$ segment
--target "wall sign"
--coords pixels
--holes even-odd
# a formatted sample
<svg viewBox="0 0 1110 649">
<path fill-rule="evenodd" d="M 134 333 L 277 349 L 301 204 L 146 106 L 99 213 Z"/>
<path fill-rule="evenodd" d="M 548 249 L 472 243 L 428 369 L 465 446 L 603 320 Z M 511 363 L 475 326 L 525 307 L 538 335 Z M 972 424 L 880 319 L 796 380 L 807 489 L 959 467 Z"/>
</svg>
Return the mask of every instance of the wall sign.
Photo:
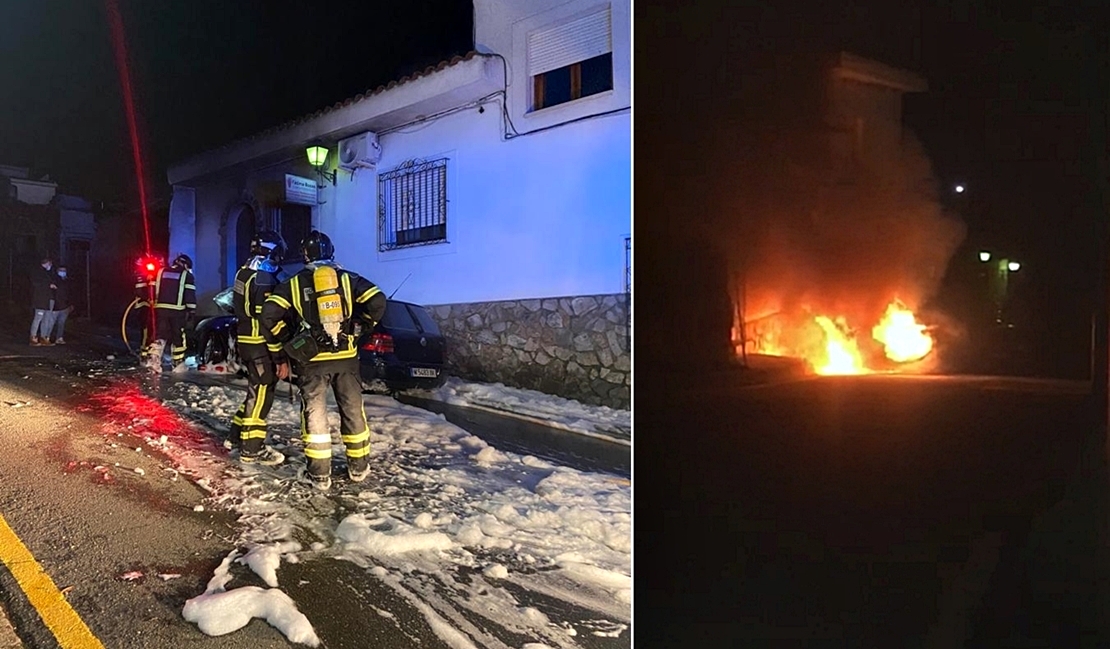
<svg viewBox="0 0 1110 649">
<path fill-rule="evenodd" d="M 315 181 L 310 179 L 290 174 L 285 174 L 285 198 L 286 202 L 313 206 L 317 204 L 317 185 Z"/>
</svg>

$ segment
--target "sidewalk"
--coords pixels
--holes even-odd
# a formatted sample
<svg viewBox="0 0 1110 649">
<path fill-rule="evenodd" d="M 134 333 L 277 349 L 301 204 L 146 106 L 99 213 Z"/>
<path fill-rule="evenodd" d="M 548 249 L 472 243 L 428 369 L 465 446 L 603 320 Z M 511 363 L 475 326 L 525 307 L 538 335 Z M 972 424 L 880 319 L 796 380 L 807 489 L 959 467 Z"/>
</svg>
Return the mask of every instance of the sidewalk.
<svg viewBox="0 0 1110 649">
<path fill-rule="evenodd" d="M 72 354 L 92 351 L 98 354 L 127 355 L 128 351 L 121 337 L 119 329 L 82 319 L 76 318 L 67 321 L 65 331 L 66 345 L 35 346 L 29 345 L 29 322 L 16 319 L 6 321 L 0 329 L 0 344 L 4 345 L 3 354 L 39 356 L 50 358 L 66 354 Z"/>
<path fill-rule="evenodd" d="M 104 350 L 108 353 L 123 354 L 129 353 L 123 340 L 118 326 L 105 325 L 82 318 L 69 319 L 66 324 L 66 340 L 69 345 L 77 344 L 98 349 Z M 134 348 L 136 341 L 131 341 Z M 133 332 L 128 332 L 130 336 Z"/>
</svg>

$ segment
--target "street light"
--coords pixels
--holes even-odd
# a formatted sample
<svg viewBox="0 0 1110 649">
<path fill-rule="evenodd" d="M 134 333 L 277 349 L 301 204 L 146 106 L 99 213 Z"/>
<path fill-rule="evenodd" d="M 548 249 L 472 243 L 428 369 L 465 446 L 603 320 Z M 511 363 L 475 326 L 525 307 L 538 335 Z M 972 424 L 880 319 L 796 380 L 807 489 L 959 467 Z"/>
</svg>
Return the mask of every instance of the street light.
<svg viewBox="0 0 1110 649">
<path fill-rule="evenodd" d="M 980 262 L 989 262 L 991 258 L 991 253 L 988 251 L 980 251 L 978 254 Z"/>
<path fill-rule="evenodd" d="M 1019 262 L 1014 261 L 1010 261 L 1007 265 L 1008 271 L 1013 272 L 1020 270 L 1021 266 Z"/>
<path fill-rule="evenodd" d="M 963 193 L 965 190 L 965 186 L 961 184 L 957 184 L 955 187 L 955 192 L 958 193 Z"/>
<path fill-rule="evenodd" d="M 318 145 L 307 146 L 306 152 L 309 162 L 316 170 L 321 177 L 330 180 L 334 187 L 336 181 L 336 173 L 324 171 L 323 167 L 326 162 L 328 151 L 326 147 Z"/>
</svg>

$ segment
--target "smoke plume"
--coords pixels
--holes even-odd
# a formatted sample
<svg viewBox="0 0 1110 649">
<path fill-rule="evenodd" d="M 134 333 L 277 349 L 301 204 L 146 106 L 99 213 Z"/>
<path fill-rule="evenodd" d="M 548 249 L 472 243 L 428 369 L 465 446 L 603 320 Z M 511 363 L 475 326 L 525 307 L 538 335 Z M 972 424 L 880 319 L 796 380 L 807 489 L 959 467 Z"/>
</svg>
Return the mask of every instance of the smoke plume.
<svg viewBox="0 0 1110 649">
<path fill-rule="evenodd" d="M 737 296 L 747 321 L 807 319 L 817 314 L 844 318 L 851 326 L 867 331 L 880 319 L 887 305 L 896 299 L 918 312 L 941 285 L 949 261 L 966 234 L 964 224 L 943 210 L 929 159 L 921 143 L 906 129 L 892 139 L 898 143 L 863 156 L 848 154 L 858 135 L 829 120 L 828 86 L 830 67 L 824 59 L 819 65 L 780 61 L 747 78 L 744 105 L 759 107 L 739 117 L 732 135 L 732 174 L 723 192 L 724 229 L 733 234 L 727 243 Z"/>
</svg>

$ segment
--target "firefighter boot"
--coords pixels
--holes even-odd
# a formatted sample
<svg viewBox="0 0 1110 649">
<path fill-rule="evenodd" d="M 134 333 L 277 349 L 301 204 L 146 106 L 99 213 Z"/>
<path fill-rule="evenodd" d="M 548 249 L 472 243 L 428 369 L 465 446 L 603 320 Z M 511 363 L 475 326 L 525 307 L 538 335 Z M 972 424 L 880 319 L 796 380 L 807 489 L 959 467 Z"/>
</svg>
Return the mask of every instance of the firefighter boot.
<svg viewBox="0 0 1110 649">
<path fill-rule="evenodd" d="M 264 466 L 277 466 L 281 464 L 285 461 L 285 455 L 270 446 L 264 446 L 261 452 L 256 455 L 240 455 L 240 462 L 244 464 L 250 464 L 257 463 Z"/>
<path fill-rule="evenodd" d="M 363 482 L 370 473 L 370 467 L 368 462 L 364 462 L 360 464 L 353 464 L 349 462 L 348 465 L 348 476 L 351 481 L 357 483 Z"/>
<path fill-rule="evenodd" d="M 298 480 L 303 483 L 307 484 L 320 491 L 329 491 L 332 485 L 332 480 L 330 475 L 314 475 L 308 472 L 306 467 L 301 467 L 298 471 Z"/>
<path fill-rule="evenodd" d="M 163 358 L 165 346 L 165 341 L 161 340 L 157 340 L 152 342 L 148 349 L 147 356 L 144 360 L 144 366 L 149 370 L 155 373 L 161 373 L 163 368 Z"/>
</svg>

